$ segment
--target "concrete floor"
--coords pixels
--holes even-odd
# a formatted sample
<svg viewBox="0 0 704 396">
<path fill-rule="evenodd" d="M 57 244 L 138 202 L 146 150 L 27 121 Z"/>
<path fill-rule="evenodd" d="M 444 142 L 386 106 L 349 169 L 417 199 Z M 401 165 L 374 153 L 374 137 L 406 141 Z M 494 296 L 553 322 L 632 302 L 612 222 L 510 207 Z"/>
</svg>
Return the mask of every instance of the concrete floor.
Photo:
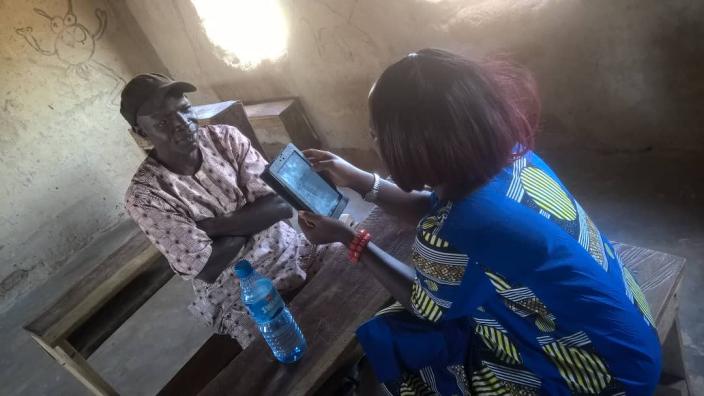
<svg viewBox="0 0 704 396">
<path fill-rule="evenodd" d="M 680 318 L 683 328 L 686 360 L 694 395 L 704 395 L 704 320 L 704 307 L 696 301 L 704 301 L 704 182 L 701 170 L 704 161 L 695 153 L 673 152 L 669 153 L 603 154 L 571 152 L 567 155 L 548 153 L 543 154 L 601 228 L 611 239 L 664 251 L 686 257 L 688 261 L 681 292 Z M 209 336 L 209 330 L 192 318 L 186 307 L 192 296 L 190 284 L 175 277 L 103 344 L 88 361 L 123 395 L 150 395 L 158 391 Z M 87 391 L 37 346 L 20 327 L 32 318 L 90 268 L 92 264 L 103 258 L 123 242 L 132 230 L 130 225 L 124 225 L 87 248 L 43 287 L 31 293 L 4 315 L 0 324 L 0 395 L 88 395 Z M 358 218 L 369 209 L 355 199 L 349 211 Z"/>
</svg>

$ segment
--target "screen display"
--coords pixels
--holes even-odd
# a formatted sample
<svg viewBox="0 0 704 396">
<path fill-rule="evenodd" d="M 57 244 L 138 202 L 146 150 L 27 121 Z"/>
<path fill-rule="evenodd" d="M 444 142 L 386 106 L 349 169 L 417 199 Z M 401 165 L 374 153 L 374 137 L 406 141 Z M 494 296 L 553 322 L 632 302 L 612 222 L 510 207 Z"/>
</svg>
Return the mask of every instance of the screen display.
<svg viewBox="0 0 704 396">
<path fill-rule="evenodd" d="M 295 194 L 317 213 L 325 215 L 331 215 L 337 204 L 340 197 L 337 191 L 330 186 L 299 154 L 293 152 L 286 160 L 277 173 L 278 177 L 287 184 Z"/>
</svg>

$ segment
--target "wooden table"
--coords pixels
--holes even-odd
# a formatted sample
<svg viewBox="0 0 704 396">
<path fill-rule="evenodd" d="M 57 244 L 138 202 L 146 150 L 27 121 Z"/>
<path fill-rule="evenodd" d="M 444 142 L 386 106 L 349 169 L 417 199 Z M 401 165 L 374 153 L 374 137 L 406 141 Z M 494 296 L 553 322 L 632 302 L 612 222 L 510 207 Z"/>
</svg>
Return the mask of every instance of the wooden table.
<svg viewBox="0 0 704 396">
<path fill-rule="evenodd" d="M 344 249 L 340 247 L 326 262 L 321 270 L 292 301 L 290 307 L 308 341 L 308 350 L 300 362 L 294 365 L 282 365 L 275 361 L 263 339 L 259 338 L 248 348 L 239 354 L 201 391 L 201 395 L 310 395 L 320 388 L 327 378 L 341 366 L 347 353 L 356 347 L 355 331 L 359 325 L 370 318 L 391 296 L 370 274 L 349 264 Z M 681 279 L 685 259 L 667 254 L 623 244 L 616 244 L 617 250 L 642 287 L 656 320 L 659 336 L 663 345 L 664 364 L 663 378 L 670 387 L 687 388 L 686 377 L 681 352 L 681 343 L 677 318 L 678 301 L 676 293 Z M 375 242 L 400 260 L 409 261 L 411 243 L 414 237 L 413 227 L 397 229 L 398 222 L 376 208 L 363 224 L 375 237 Z"/>
</svg>

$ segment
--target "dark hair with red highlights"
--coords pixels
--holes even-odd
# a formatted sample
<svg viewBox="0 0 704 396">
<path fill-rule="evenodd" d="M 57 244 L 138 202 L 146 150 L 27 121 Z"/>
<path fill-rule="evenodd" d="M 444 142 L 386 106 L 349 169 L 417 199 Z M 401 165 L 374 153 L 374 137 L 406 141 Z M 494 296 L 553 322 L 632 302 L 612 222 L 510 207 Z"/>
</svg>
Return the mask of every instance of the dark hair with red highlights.
<svg viewBox="0 0 704 396">
<path fill-rule="evenodd" d="M 422 189 L 425 185 L 446 187 L 448 198 L 457 199 L 486 183 L 516 158 L 533 148 L 540 107 L 535 83 L 529 72 L 502 59 L 479 63 L 449 52 L 437 49 L 424 49 L 407 56 L 387 68 L 375 83 L 369 98 L 371 126 L 377 137 L 381 154 L 395 182 L 406 191 Z"/>
</svg>

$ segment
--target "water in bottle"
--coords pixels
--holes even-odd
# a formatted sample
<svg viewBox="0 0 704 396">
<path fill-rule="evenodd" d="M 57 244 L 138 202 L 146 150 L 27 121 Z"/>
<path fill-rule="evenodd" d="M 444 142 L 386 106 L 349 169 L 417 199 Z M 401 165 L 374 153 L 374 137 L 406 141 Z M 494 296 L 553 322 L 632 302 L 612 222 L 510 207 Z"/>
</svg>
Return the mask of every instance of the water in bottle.
<svg viewBox="0 0 704 396">
<path fill-rule="evenodd" d="M 241 294 L 241 299 L 258 328 L 271 349 L 276 359 L 283 363 L 292 363 L 300 359 L 306 349 L 306 341 L 298 325 L 293 318 L 270 279 L 266 278 L 255 271 L 248 260 L 240 260 L 234 267 L 235 273 L 240 280 Z"/>
</svg>

